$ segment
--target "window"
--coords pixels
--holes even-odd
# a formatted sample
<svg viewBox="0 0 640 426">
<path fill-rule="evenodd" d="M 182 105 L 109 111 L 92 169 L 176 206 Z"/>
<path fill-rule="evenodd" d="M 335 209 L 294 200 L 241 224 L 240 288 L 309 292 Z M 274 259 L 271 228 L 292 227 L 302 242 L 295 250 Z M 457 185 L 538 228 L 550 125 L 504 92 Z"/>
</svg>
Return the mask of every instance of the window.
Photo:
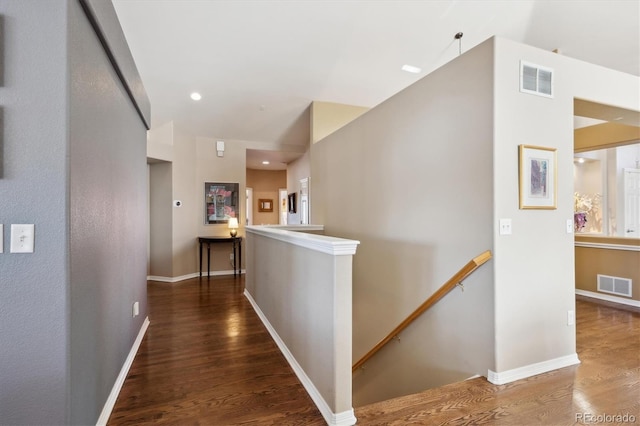
<svg viewBox="0 0 640 426">
<path fill-rule="evenodd" d="M 576 233 L 592 233 L 608 236 L 640 238 L 640 144 L 634 144 L 620 147 L 590 151 L 575 154 L 574 163 L 574 206 Z"/>
</svg>

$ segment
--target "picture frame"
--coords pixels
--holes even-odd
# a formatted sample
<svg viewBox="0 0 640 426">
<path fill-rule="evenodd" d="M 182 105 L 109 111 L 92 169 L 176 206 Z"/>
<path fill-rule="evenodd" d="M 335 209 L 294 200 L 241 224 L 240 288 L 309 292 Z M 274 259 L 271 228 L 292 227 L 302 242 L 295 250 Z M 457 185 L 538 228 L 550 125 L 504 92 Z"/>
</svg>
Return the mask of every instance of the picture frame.
<svg viewBox="0 0 640 426">
<path fill-rule="evenodd" d="M 240 219 L 240 206 L 238 201 L 239 187 L 239 183 L 211 182 L 204 182 L 204 224 L 227 224 L 230 217 L 234 217 Z"/>
<path fill-rule="evenodd" d="M 258 211 L 261 212 L 273 212 L 273 199 L 259 199 L 258 202 Z"/>
<path fill-rule="evenodd" d="M 529 145 L 519 145 L 519 209 L 557 209 L 557 150 L 553 148 Z"/>
<path fill-rule="evenodd" d="M 290 213 L 295 214 L 297 210 L 296 209 L 296 194 L 295 192 L 293 193 L 288 194 L 288 213 Z"/>
</svg>

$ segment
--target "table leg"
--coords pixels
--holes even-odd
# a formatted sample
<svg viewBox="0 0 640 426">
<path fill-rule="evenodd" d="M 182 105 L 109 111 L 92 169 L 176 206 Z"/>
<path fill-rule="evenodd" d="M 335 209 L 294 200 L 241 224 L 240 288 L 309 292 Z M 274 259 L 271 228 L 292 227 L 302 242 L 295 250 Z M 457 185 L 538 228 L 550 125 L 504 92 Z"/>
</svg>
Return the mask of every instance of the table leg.
<svg viewBox="0 0 640 426">
<path fill-rule="evenodd" d="M 207 244 L 207 256 L 208 260 L 207 265 L 207 276 L 209 279 L 210 275 L 210 244 Z"/>
<path fill-rule="evenodd" d="M 203 243 L 201 241 L 199 244 L 199 276 L 202 277 L 202 247 Z"/>
<path fill-rule="evenodd" d="M 242 252 L 241 245 L 242 241 L 240 238 L 238 241 L 238 275 L 241 275 L 241 269 L 242 261 L 241 263 L 242 256 Z"/>
<path fill-rule="evenodd" d="M 232 243 L 233 255 L 233 264 L 234 278 L 236 275 L 237 254 L 236 251 L 236 239 L 233 239 Z"/>
</svg>

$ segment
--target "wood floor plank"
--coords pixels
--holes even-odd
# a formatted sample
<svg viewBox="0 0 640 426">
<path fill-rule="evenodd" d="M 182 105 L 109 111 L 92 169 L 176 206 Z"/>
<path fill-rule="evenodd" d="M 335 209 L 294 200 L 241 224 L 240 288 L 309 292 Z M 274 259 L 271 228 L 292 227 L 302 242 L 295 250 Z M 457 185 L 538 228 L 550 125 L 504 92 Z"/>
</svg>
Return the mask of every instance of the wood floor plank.
<svg viewBox="0 0 640 426">
<path fill-rule="evenodd" d="M 324 420 L 244 296 L 243 278 L 213 277 L 186 281 L 176 284 L 148 283 L 148 296 L 150 325 L 109 420 L 108 425 L 170 424 L 175 425 L 325 425 Z M 577 349 L 581 364 L 557 370 L 500 386 L 493 385 L 482 377 L 433 389 L 417 394 L 356 408 L 358 425 L 564 425 L 587 424 L 576 419 L 578 413 L 635 416 L 636 425 L 640 423 L 640 313 L 578 300 L 576 305 Z"/>
<path fill-rule="evenodd" d="M 148 424 L 205 425 L 325 425 L 324 420 L 248 302 L 242 294 L 244 287 L 243 277 L 213 277 L 190 280 L 175 284 L 148 282 L 148 299 L 150 325 L 131 368 L 109 420 L 108 425 L 141 425 Z"/>
<path fill-rule="evenodd" d="M 577 300 L 577 351 L 582 364 L 553 371 L 504 385 L 494 386 L 483 377 L 434 389 L 417 394 L 356 408 L 356 416 L 360 425 L 512 425 L 516 426 L 535 425 L 563 425 L 590 424 L 586 421 L 580 422 L 579 414 L 605 415 L 625 415 L 640 424 L 640 312 L 628 311 Z"/>
</svg>

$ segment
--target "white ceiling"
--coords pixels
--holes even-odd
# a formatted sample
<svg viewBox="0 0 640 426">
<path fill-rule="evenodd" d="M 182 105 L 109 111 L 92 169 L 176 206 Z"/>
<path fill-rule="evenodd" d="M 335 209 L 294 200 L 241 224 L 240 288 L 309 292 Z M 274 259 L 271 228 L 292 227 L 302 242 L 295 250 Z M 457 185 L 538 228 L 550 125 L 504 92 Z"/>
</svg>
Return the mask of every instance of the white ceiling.
<svg viewBox="0 0 640 426">
<path fill-rule="evenodd" d="M 635 75 L 640 75 L 640 0 L 516 0 L 287 0 L 112 0 L 151 102 L 152 128 L 170 121 L 196 135 L 288 145 L 299 152 L 309 143 L 308 106 L 314 100 L 373 107 L 458 55 L 494 35 L 500 36 L 547 50 L 559 49 L 561 54 Z M 278 156 L 272 152 L 271 162 L 287 163 L 296 155 Z M 421 67 L 422 73 L 411 74 L 399 69 L 405 64 Z M 188 97 L 194 90 L 202 94 L 202 100 L 195 102 Z M 257 163 L 262 154 L 258 151 L 249 153 Z M 453 36 L 459 32 L 465 33 L 460 44 Z"/>
</svg>

